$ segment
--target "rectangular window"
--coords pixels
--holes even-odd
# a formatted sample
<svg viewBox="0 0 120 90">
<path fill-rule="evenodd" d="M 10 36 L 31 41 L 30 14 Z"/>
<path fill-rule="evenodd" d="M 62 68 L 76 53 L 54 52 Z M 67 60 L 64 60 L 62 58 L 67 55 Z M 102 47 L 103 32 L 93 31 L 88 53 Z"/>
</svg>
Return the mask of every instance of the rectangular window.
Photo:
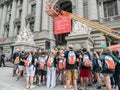
<svg viewBox="0 0 120 90">
<path fill-rule="evenodd" d="M 19 18 L 21 18 L 22 12 L 22 10 L 19 10 Z"/>
<path fill-rule="evenodd" d="M 32 4 L 34 5 L 31 5 L 31 13 L 35 13 L 36 8 L 36 4 Z"/>
<path fill-rule="evenodd" d="M 117 0 L 110 0 L 108 1 L 103 3 L 104 9 L 104 13 L 105 17 L 108 17 L 118 15 L 118 9 L 117 4 Z"/>
<path fill-rule="evenodd" d="M 23 3 L 23 0 L 20 0 L 20 5 L 24 4 Z"/>
<path fill-rule="evenodd" d="M 11 14 L 9 14 L 9 22 L 11 18 Z"/>
<path fill-rule="evenodd" d="M 10 4 L 10 10 L 12 10 L 12 4 Z"/>
<path fill-rule="evenodd" d="M 18 26 L 17 29 L 17 36 L 19 34 L 20 30 L 20 26 Z"/>
<path fill-rule="evenodd" d="M 9 29 L 8 27 L 6 35 L 8 39 L 9 35 Z"/>
<path fill-rule="evenodd" d="M 30 28 L 33 33 L 34 31 L 34 22 L 31 22 L 30 24 Z"/>
</svg>

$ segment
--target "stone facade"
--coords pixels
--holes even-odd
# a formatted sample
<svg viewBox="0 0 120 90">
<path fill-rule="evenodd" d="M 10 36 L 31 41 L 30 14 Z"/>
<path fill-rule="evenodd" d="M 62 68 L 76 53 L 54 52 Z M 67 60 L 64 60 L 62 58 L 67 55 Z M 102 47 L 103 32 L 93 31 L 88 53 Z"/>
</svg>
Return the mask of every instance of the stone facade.
<svg viewBox="0 0 120 90">
<path fill-rule="evenodd" d="M 0 53 L 3 49 L 6 53 L 10 53 L 9 54 L 13 51 L 14 47 L 10 46 L 15 43 L 16 39 L 16 37 L 19 33 L 20 30 L 21 32 L 24 28 L 25 27 L 30 27 L 33 32 L 34 36 L 34 40 L 37 46 L 46 48 L 44 47 L 46 46 L 46 42 L 50 43 L 50 47 L 56 46 L 55 45 L 56 39 L 55 39 L 53 31 L 53 19 L 46 14 L 45 12 L 46 2 L 48 0 L 0 0 Z M 90 20 L 96 21 L 104 25 L 112 28 L 119 31 L 120 33 L 120 0 L 71 0 L 73 5 L 72 4 L 73 9 L 73 13 Z M 106 40 L 104 35 L 99 32 L 95 30 L 91 29 L 90 38 L 90 42 L 91 40 L 93 45 L 95 49 L 95 50 L 100 51 L 103 44 L 106 44 Z M 115 8 L 111 8 L 111 10 L 114 10 L 115 13 L 110 13 L 106 6 L 110 6 L 106 4 L 108 3 L 106 2 L 114 3 L 116 7 Z M 70 38 L 69 41 L 71 41 Z M 58 0 L 53 0 L 56 1 Z"/>
</svg>

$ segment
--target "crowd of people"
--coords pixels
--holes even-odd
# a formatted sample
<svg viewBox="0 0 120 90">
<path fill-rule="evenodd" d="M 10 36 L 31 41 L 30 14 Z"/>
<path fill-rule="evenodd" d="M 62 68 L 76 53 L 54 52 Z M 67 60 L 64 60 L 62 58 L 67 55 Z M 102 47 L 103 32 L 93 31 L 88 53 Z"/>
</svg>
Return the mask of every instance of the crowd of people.
<svg viewBox="0 0 120 90">
<path fill-rule="evenodd" d="M 38 87 L 45 86 L 48 88 L 55 88 L 58 84 L 59 83 L 62 85 L 66 84 L 65 85 L 66 90 L 69 90 L 72 84 L 74 86 L 74 90 L 82 90 L 85 88 L 85 90 L 88 90 L 89 88 L 88 86 L 92 84 L 94 84 L 96 89 L 101 89 L 103 85 L 102 82 L 103 81 L 106 88 L 106 90 L 120 90 L 120 55 L 118 50 L 114 51 L 110 51 L 107 47 L 108 46 L 103 46 L 103 49 L 100 53 L 93 51 L 91 53 L 85 48 L 75 51 L 73 45 L 69 45 L 67 49 L 56 47 L 50 50 L 51 51 L 46 51 L 44 48 L 37 52 L 35 50 L 27 52 L 26 51 L 22 51 L 18 49 L 16 51 L 13 55 L 13 61 L 14 65 L 13 70 L 13 77 L 15 77 L 16 75 L 18 82 L 22 77 L 24 74 L 26 78 L 26 88 L 33 88 L 36 86 L 40 86 Z M 59 78 L 61 78 L 60 82 L 59 79 Z M 35 82 L 36 84 L 33 83 Z M 84 85 L 85 82 L 85 86 Z"/>
</svg>

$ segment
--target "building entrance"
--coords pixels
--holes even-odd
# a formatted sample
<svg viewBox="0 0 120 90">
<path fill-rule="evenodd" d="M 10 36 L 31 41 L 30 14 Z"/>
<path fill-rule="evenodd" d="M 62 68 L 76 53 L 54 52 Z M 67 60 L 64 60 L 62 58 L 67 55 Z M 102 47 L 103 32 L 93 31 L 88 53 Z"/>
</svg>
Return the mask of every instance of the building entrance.
<svg viewBox="0 0 120 90">
<path fill-rule="evenodd" d="M 57 11 L 63 10 L 68 12 L 72 13 L 72 4 L 71 0 L 58 0 L 54 6 L 54 9 Z M 55 35 L 56 43 L 56 45 L 66 45 L 67 43 L 67 41 L 65 39 L 66 35 L 67 37 L 69 33 L 63 33 L 65 34 L 61 34 Z"/>
</svg>

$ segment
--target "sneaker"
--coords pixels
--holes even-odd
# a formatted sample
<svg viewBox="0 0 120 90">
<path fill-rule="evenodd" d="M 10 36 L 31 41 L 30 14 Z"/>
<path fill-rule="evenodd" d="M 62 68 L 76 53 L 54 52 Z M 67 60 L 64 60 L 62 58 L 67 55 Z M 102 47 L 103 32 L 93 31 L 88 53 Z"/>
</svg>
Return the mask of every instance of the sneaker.
<svg viewBox="0 0 120 90">
<path fill-rule="evenodd" d="M 66 90 L 66 85 L 64 87 Z"/>
<path fill-rule="evenodd" d="M 16 81 L 19 81 L 19 79 L 18 77 Z"/>
<path fill-rule="evenodd" d="M 71 84 L 69 88 L 71 89 L 73 86 Z"/>
<path fill-rule="evenodd" d="M 35 86 L 33 85 L 31 85 L 30 88 L 31 89 L 35 88 Z"/>
<path fill-rule="evenodd" d="M 42 85 L 45 86 L 45 82 L 43 82 Z"/>
<path fill-rule="evenodd" d="M 11 75 L 14 77 L 15 77 L 18 75 L 16 74 Z"/>
<path fill-rule="evenodd" d="M 50 88 L 50 86 L 47 86 L 47 88 Z"/>
<path fill-rule="evenodd" d="M 92 84 L 96 84 L 97 82 L 97 80 L 96 80 L 92 82 Z"/>
<path fill-rule="evenodd" d="M 49 87 L 52 88 L 54 88 L 54 86 Z"/>
<path fill-rule="evenodd" d="M 71 89 L 73 86 L 71 84 L 69 88 Z M 63 87 L 66 88 L 66 85 Z"/>
<path fill-rule="evenodd" d="M 101 86 L 97 86 L 96 89 L 101 89 Z"/>
<path fill-rule="evenodd" d="M 85 88 L 85 90 L 90 90 L 87 88 Z"/>
<path fill-rule="evenodd" d="M 103 87 L 106 87 L 104 83 Z"/>
<path fill-rule="evenodd" d="M 63 82 L 61 82 L 61 85 L 63 85 Z"/>
<path fill-rule="evenodd" d="M 88 86 L 92 86 L 91 82 L 90 84 L 89 82 Z"/>
<path fill-rule="evenodd" d="M 41 87 L 41 83 L 39 83 L 38 86 Z"/>
<path fill-rule="evenodd" d="M 27 85 L 26 88 L 27 90 L 29 87 L 29 85 Z"/>
<path fill-rule="evenodd" d="M 81 88 L 78 88 L 78 90 L 83 90 L 83 87 L 79 87 Z"/>
</svg>

